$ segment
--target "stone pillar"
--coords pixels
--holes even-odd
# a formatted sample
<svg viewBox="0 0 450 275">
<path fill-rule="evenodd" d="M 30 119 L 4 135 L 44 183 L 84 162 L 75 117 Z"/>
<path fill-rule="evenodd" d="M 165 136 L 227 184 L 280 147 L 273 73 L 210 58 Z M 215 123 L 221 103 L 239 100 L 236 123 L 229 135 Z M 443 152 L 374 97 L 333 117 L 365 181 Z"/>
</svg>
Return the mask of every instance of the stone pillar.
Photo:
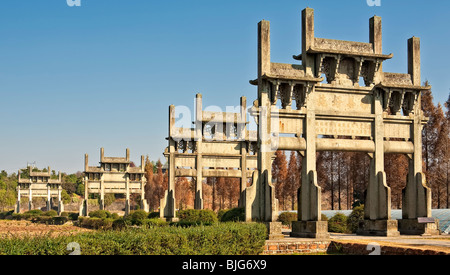
<svg viewBox="0 0 450 275">
<path fill-rule="evenodd" d="M 248 178 L 247 177 L 247 156 L 248 152 L 249 144 L 248 142 L 244 142 L 247 136 L 247 124 L 246 126 L 247 118 L 247 102 L 246 97 L 241 97 L 240 108 L 240 119 L 237 125 L 237 130 L 238 138 L 241 142 L 240 152 L 241 154 L 241 170 L 242 172 L 240 182 L 240 197 L 238 203 L 238 207 L 245 207 L 245 193 L 244 191 L 247 187 Z"/>
<path fill-rule="evenodd" d="M 307 90 L 305 94 L 308 94 L 306 103 L 307 109 L 305 124 L 306 150 L 303 158 L 302 171 L 302 183 L 298 193 L 298 221 L 293 222 L 291 236 L 295 237 L 312 238 L 325 239 L 329 238 L 328 227 L 327 221 L 321 221 L 321 188 L 317 183 L 316 160 L 316 140 L 317 136 L 315 127 L 316 123 L 316 118 L 314 106 L 314 94 L 313 90 Z M 312 87 L 305 87 L 305 89 L 315 89 Z"/>
<path fill-rule="evenodd" d="M 33 208 L 32 195 L 32 185 L 30 182 L 29 189 L 29 198 L 28 209 L 29 211 L 33 209 L 34 207 Z"/>
<path fill-rule="evenodd" d="M 376 89 L 373 92 L 373 105 L 375 117 L 373 129 L 373 138 L 375 145 L 375 153 L 371 155 L 369 179 L 369 183 L 366 196 L 364 221 L 360 225 L 357 234 L 362 235 L 395 236 L 399 236 L 397 220 L 391 220 L 391 189 L 387 186 L 386 179 L 386 175 L 384 171 L 384 127 L 382 97 L 382 92 Z"/>
<path fill-rule="evenodd" d="M 414 86 L 421 86 L 421 67 L 420 46 L 420 38 L 415 37 L 408 39 L 408 72 L 411 76 L 412 81 Z"/>
<path fill-rule="evenodd" d="M 105 190 L 104 177 L 102 174 L 100 182 L 100 194 L 99 209 L 101 210 L 105 210 L 104 200 Z"/>
<path fill-rule="evenodd" d="M 427 186 L 425 176 L 422 171 L 422 129 L 423 131 L 422 121 L 424 117 L 421 108 L 421 98 L 418 94 L 413 110 L 414 122 L 411 128 L 411 138 L 414 144 L 414 152 L 409 161 L 409 169 L 408 173 L 407 184 L 405 188 L 402 192 L 402 218 L 399 222 L 399 230 L 401 234 L 412 235 L 439 235 L 438 222 L 430 223 L 419 223 L 418 218 L 432 218 L 431 210 L 432 206 L 431 189 Z M 420 63 L 420 39 L 414 37 L 408 40 L 408 72 L 411 76 L 414 85 L 421 86 Z"/>
<path fill-rule="evenodd" d="M 195 118 L 196 123 L 195 132 L 195 140 L 192 142 L 196 142 L 197 157 L 196 158 L 196 186 L 195 193 L 194 208 L 199 210 L 203 209 L 203 197 L 202 186 L 203 178 L 202 174 L 203 170 L 202 157 L 202 150 L 201 152 L 203 137 L 203 122 L 202 117 L 203 119 L 202 99 L 202 95 L 197 93 L 195 104 L 196 111 Z"/>
<path fill-rule="evenodd" d="M 62 212 L 64 212 L 64 206 L 61 195 L 62 191 L 62 187 L 60 184 L 58 187 L 58 215 L 61 215 Z"/>
<path fill-rule="evenodd" d="M 89 196 L 89 190 L 88 186 L 89 182 L 87 175 L 84 175 L 83 182 L 85 186 L 84 200 L 82 202 L 80 209 L 80 216 L 88 216 L 89 212 L 88 202 Z M 87 154 L 86 155 L 87 157 Z"/>
<path fill-rule="evenodd" d="M 302 64 L 304 67 L 306 75 L 313 76 L 315 72 L 315 57 L 312 55 L 308 55 L 307 52 L 310 48 L 314 46 L 315 36 L 314 10 L 310 8 L 307 8 L 302 11 Z"/>
<path fill-rule="evenodd" d="M 50 184 L 47 184 L 47 196 L 46 207 L 47 211 L 50 211 L 51 209 L 51 195 Z"/>
<path fill-rule="evenodd" d="M 168 154 L 169 152 L 168 159 L 168 188 L 165 192 L 164 198 L 160 201 L 160 217 L 169 220 L 176 220 L 175 209 L 175 158 L 174 154 L 176 153 L 175 146 L 175 142 L 172 138 L 172 131 L 175 126 L 175 106 L 171 105 L 169 108 L 169 139 Z"/>
<path fill-rule="evenodd" d="M 20 185 L 18 185 L 17 188 L 17 194 L 18 194 L 17 198 L 17 202 L 16 204 L 14 213 L 20 213 L 20 208 L 21 190 Z M 20 170 L 19 172 L 19 178 L 20 176 Z"/>
<path fill-rule="evenodd" d="M 129 174 L 126 174 L 125 178 L 126 178 L 125 188 L 126 190 L 125 207 L 125 213 L 124 215 L 126 216 L 130 214 L 130 187 Z"/>
<path fill-rule="evenodd" d="M 275 189 L 271 182 L 272 178 L 272 158 L 273 154 L 271 133 L 272 129 L 271 120 L 272 104 L 270 100 L 271 92 L 270 83 L 262 77 L 270 72 L 271 65 L 270 58 L 270 22 L 262 20 L 258 25 L 258 105 L 259 109 L 258 128 L 258 154 L 257 159 L 259 170 L 256 179 L 253 183 L 255 187 L 253 192 L 252 201 L 246 199 L 246 205 L 249 204 L 249 207 L 246 206 L 246 211 L 251 210 L 252 214 L 246 213 L 246 217 L 265 223 L 269 231 L 269 239 L 282 238 L 281 227 L 277 221 L 278 213 L 278 202 L 275 197 Z"/>
<path fill-rule="evenodd" d="M 141 170 L 144 174 L 141 177 L 141 209 L 142 209 L 147 212 L 149 212 L 149 208 L 146 197 L 145 188 L 147 182 L 145 176 L 145 159 L 143 155 L 141 157 Z"/>
</svg>

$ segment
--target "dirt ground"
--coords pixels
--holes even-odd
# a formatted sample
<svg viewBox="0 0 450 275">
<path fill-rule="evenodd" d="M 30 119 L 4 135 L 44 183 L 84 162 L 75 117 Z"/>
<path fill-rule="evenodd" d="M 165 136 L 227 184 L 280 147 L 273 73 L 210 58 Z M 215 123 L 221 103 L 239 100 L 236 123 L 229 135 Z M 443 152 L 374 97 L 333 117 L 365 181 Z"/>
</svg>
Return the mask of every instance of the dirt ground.
<svg viewBox="0 0 450 275">
<path fill-rule="evenodd" d="M 88 229 L 78 227 L 71 224 L 61 225 L 49 225 L 33 223 L 29 221 L 0 220 L 0 237 L 5 237 L 9 235 L 16 236 L 27 236 L 48 235 L 55 236 L 75 234 L 79 233 L 93 231 Z"/>
</svg>

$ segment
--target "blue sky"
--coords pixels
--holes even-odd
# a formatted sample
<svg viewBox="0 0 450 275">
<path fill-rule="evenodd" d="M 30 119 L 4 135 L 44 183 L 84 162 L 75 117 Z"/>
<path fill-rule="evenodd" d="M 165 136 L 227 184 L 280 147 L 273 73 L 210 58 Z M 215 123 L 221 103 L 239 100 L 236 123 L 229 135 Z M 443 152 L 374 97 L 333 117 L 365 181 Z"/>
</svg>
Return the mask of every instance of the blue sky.
<svg viewBox="0 0 450 275">
<path fill-rule="evenodd" d="M 365 0 L 266 1 L 262 0 L 218 1 L 214 0 L 168 1 L 134 0 L 81 0 L 81 7 L 69 7 L 65 0 L 3 0 L 0 12 L 0 121 L 2 132 L 0 136 L 0 168 L 12 173 L 34 161 L 39 168 L 46 167 L 71 173 L 83 170 L 85 152 L 90 155 L 90 165 L 96 165 L 99 160 L 99 148 L 104 147 L 106 156 L 125 156 L 125 148 L 130 148 L 132 160 L 138 163 L 141 155 L 149 155 L 151 160 L 163 159 L 162 153 L 167 144 L 168 106 L 172 104 L 193 107 L 195 94 L 202 93 L 204 106 L 217 105 L 221 107 L 238 105 L 240 96 L 247 96 L 249 105 L 256 98 L 256 89 L 247 82 L 256 77 L 257 53 L 257 23 L 263 19 L 271 21 L 272 62 L 295 63 L 291 56 L 301 52 L 301 10 L 308 6 L 315 9 L 316 37 L 368 42 L 368 19 L 374 15 L 383 17 L 383 53 L 394 53 L 394 58 L 384 63 L 384 71 L 407 73 L 407 39 L 413 36 L 421 37 L 422 57 L 422 80 L 428 79 L 432 84 L 436 103 L 446 101 L 450 90 L 450 15 L 450 1 L 398 0 L 381 0 L 381 7 L 370 7 Z"/>
</svg>

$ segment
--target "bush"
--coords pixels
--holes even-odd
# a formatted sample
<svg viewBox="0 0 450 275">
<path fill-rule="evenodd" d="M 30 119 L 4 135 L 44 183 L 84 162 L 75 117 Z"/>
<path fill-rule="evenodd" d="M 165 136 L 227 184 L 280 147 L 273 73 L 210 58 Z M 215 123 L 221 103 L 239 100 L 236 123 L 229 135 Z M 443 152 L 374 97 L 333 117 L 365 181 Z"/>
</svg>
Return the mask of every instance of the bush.
<svg viewBox="0 0 450 275">
<path fill-rule="evenodd" d="M 52 217 L 52 224 L 55 225 L 62 225 L 69 221 L 69 218 L 64 216 L 58 216 L 60 217 L 56 216 L 58 217 Z"/>
<path fill-rule="evenodd" d="M 363 221 L 364 219 L 364 205 L 360 205 L 360 206 L 355 207 L 352 212 L 349 216 L 347 221 L 348 229 L 350 232 L 354 233 L 358 230 L 360 221 Z"/>
<path fill-rule="evenodd" d="M 7 219 L 11 217 L 13 215 L 14 211 L 12 209 L 11 211 L 5 212 L 0 212 L 0 219 Z"/>
<path fill-rule="evenodd" d="M 291 227 L 293 221 L 297 221 L 298 219 L 298 214 L 294 212 L 284 212 L 280 214 L 278 218 L 278 221 L 282 223 L 283 225 Z"/>
<path fill-rule="evenodd" d="M 148 218 L 141 221 L 141 225 L 148 228 L 150 227 L 154 227 L 167 226 L 168 224 L 165 220 L 158 218 L 148 219 Z"/>
<path fill-rule="evenodd" d="M 53 210 L 48 210 L 50 211 L 46 211 L 42 213 L 42 216 L 54 217 L 59 215 L 58 214 L 57 211 Z"/>
<path fill-rule="evenodd" d="M 66 255 L 70 253 L 67 249 L 67 245 L 72 242 L 77 242 L 80 246 L 81 255 L 260 255 L 263 251 L 267 232 L 266 225 L 258 223 L 218 223 L 211 226 L 202 226 L 186 228 L 168 227 L 156 227 L 148 229 L 136 229 L 132 228 L 121 231 L 103 231 L 83 233 L 67 236 L 50 237 L 50 235 L 21 237 L 9 236 L 0 239 L 0 255 Z"/>
<path fill-rule="evenodd" d="M 97 210 L 89 213 L 89 217 L 94 218 L 101 218 L 99 219 L 111 218 L 112 216 L 112 215 L 109 211 L 103 210 Z"/>
<path fill-rule="evenodd" d="M 35 223 L 40 223 L 49 225 L 52 224 L 52 218 L 51 216 L 47 216 L 41 215 L 43 216 L 37 216 L 32 218 L 32 222 Z"/>
<path fill-rule="evenodd" d="M 160 212 L 153 212 L 149 213 L 148 217 L 149 219 L 160 218 Z"/>
<path fill-rule="evenodd" d="M 41 210 L 37 209 L 33 210 L 32 210 L 24 212 L 25 215 L 36 216 L 41 216 L 45 213 Z"/>
<path fill-rule="evenodd" d="M 211 210 L 199 210 L 189 209 L 187 210 L 181 210 L 177 212 L 177 217 L 179 218 L 180 222 L 184 222 L 196 224 L 207 224 L 209 225 L 218 222 L 217 216 L 215 212 Z"/>
<path fill-rule="evenodd" d="M 79 220 L 78 219 L 79 215 L 79 213 L 69 213 L 68 216 L 69 219 L 73 221 Z"/>
<path fill-rule="evenodd" d="M 131 220 L 133 224 L 140 225 L 142 220 L 147 219 L 149 214 L 146 211 L 142 210 L 135 210 L 137 211 L 132 211 L 130 215 Z"/>
<path fill-rule="evenodd" d="M 122 230 L 126 229 L 129 224 L 127 220 L 123 218 L 119 218 L 119 219 L 114 220 L 112 224 L 112 229 L 117 230 Z"/>
<path fill-rule="evenodd" d="M 348 217 L 345 215 L 341 213 L 338 213 L 328 220 L 328 228 L 329 232 L 340 233 L 348 233 L 347 223 Z"/>
<path fill-rule="evenodd" d="M 222 212 L 221 215 L 220 221 L 223 222 L 234 222 L 245 221 L 245 208 L 235 208 Z"/>
<path fill-rule="evenodd" d="M 111 229 L 113 224 L 114 220 L 110 218 L 102 218 L 92 217 L 88 218 L 84 217 L 79 217 L 79 225 L 82 227 L 90 229 L 103 230 Z"/>
</svg>

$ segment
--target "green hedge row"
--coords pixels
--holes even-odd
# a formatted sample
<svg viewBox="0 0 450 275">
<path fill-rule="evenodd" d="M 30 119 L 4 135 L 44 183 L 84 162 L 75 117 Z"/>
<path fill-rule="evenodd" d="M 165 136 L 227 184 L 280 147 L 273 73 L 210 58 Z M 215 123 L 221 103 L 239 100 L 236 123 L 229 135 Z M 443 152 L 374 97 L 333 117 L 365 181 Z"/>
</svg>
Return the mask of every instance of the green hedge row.
<svg viewBox="0 0 450 275">
<path fill-rule="evenodd" d="M 218 223 L 210 226 L 201 226 L 184 228 L 178 227 L 156 227 L 144 229 L 131 228 L 119 231 L 99 231 L 92 233 L 84 233 L 68 236 L 61 236 L 54 238 L 47 236 L 14 237 L 10 236 L 0 239 L 0 255 L 66 255 L 70 253 L 67 249 L 69 244 L 74 243 L 79 246 L 82 255 L 257 255 L 262 253 L 266 237 L 266 226 L 258 223 Z"/>
</svg>

